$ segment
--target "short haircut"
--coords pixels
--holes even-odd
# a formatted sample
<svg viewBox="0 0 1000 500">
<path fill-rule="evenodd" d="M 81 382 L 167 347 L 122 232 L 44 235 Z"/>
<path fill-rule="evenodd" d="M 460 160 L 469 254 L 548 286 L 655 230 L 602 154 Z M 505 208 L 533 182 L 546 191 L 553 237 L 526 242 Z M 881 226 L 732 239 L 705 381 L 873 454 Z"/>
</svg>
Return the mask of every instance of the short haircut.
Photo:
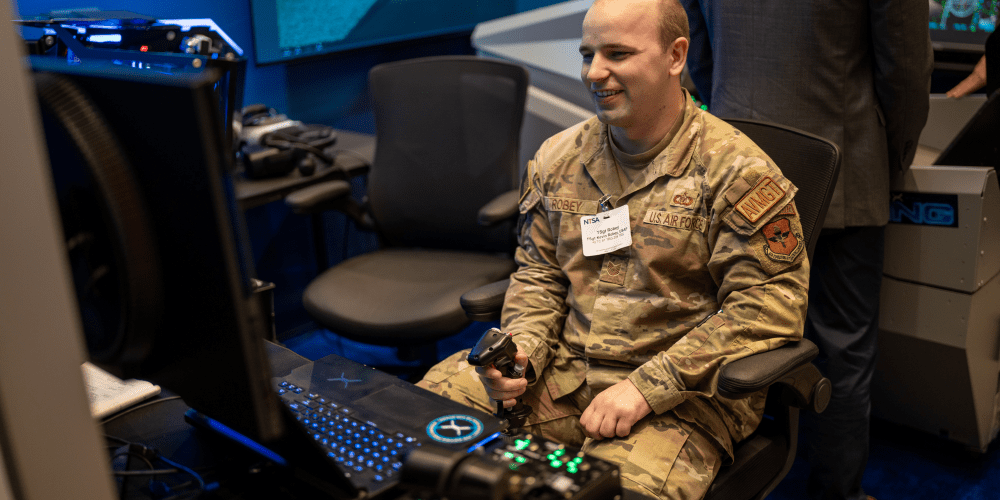
<svg viewBox="0 0 1000 500">
<path fill-rule="evenodd" d="M 659 24 L 661 44 L 664 51 L 669 51 L 672 44 L 677 38 L 685 38 L 690 40 L 689 26 L 687 16 L 684 9 L 677 0 L 659 0 L 658 2 L 660 11 Z"/>
</svg>

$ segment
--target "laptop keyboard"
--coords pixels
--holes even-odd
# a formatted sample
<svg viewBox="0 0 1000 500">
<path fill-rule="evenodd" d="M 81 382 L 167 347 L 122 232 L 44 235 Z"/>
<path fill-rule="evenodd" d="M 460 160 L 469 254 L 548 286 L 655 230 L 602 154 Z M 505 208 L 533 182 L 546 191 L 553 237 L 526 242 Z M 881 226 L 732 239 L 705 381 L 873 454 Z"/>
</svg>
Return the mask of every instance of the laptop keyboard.
<svg viewBox="0 0 1000 500">
<path fill-rule="evenodd" d="M 321 445 L 329 458 L 335 462 L 355 487 L 366 490 L 370 493 L 384 489 L 398 482 L 398 478 L 403 459 L 410 450 L 421 445 L 415 437 L 382 429 L 374 422 L 359 419 L 349 407 L 318 394 L 309 392 L 287 381 L 278 381 L 277 393 L 314 440 Z"/>
</svg>

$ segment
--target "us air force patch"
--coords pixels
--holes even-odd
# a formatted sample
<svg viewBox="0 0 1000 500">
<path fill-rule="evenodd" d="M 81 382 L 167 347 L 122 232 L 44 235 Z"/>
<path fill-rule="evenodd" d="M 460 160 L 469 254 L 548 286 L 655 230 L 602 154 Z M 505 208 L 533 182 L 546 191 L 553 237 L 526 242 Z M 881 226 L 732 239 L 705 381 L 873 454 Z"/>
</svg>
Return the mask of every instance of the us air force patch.
<svg viewBox="0 0 1000 500">
<path fill-rule="evenodd" d="M 799 259 L 806 244 L 803 238 L 801 224 L 799 220 L 793 203 L 790 203 L 750 238 L 750 244 L 753 250 L 765 271 L 773 275 Z"/>
<path fill-rule="evenodd" d="M 643 223 L 665 226 L 681 229 L 701 232 L 705 229 L 708 219 L 704 217 L 693 215 L 689 212 L 673 213 L 662 210 L 649 209 L 643 219 Z"/>
</svg>

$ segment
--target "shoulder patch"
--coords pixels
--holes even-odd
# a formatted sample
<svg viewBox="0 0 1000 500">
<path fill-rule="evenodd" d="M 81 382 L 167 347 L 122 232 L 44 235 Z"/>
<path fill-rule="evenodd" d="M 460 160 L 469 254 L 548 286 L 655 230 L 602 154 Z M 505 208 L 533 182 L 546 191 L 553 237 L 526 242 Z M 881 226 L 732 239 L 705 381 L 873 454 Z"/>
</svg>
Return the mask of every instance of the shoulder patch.
<svg viewBox="0 0 1000 500">
<path fill-rule="evenodd" d="M 734 209 L 745 219 L 750 223 L 754 224 L 785 197 L 785 191 L 769 176 L 764 176 L 759 179 L 755 185 L 734 204 Z"/>
<path fill-rule="evenodd" d="M 798 215 L 794 202 L 795 201 L 791 201 L 780 211 L 775 215 Z"/>
<path fill-rule="evenodd" d="M 794 204 L 790 203 L 775 216 L 762 226 L 760 230 L 751 237 L 749 243 L 765 271 L 773 275 L 790 265 L 799 261 L 802 256 L 806 244 L 802 232 L 801 224 L 795 212 Z"/>
<path fill-rule="evenodd" d="M 784 261 L 790 261 L 794 259 L 802 249 L 802 236 L 801 232 L 796 233 L 792 227 L 791 218 L 786 216 L 781 216 L 771 221 L 762 228 L 763 235 L 767 241 L 767 247 L 764 248 L 766 256 L 773 260 Z"/>
</svg>

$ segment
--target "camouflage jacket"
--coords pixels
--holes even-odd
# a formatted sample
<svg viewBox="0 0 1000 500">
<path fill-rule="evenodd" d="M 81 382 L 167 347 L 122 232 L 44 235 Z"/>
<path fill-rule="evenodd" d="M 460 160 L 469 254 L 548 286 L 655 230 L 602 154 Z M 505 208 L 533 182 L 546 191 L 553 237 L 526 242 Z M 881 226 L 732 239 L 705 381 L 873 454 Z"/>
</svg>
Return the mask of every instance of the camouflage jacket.
<svg viewBox="0 0 1000 500">
<path fill-rule="evenodd" d="M 733 443 L 753 432 L 761 418 L 763 394 L 734 401 L 717 395 L 718 373 L 724 363 L 801 338 L 806 310 L 809 267 L 793 198 L 797 190 L 756 145 L 729 125 L 688 102 L 681 127 L 670 143 L 630 185 L 621 190 L 608 140 L 608 128 L 594 117 L 548 139 L 527 166 L 521 189 L 518 264 L 507 291 L 501 324 L 528 354 L 532 364 L 528 382 L 534 383 L 540 370 L 548 370 L 548 389 L 554 399 L 570 393 L 586 381 L 596 393 L 628 377 L 658 414 L 669 410 L 704 429 L 731 455 Z M 604 255 L 585 257 L 582 248 L 581 218 L 596 215 L 606 194 L 613 209 L 628 204 L 632 245 Z"/>
</svg>

